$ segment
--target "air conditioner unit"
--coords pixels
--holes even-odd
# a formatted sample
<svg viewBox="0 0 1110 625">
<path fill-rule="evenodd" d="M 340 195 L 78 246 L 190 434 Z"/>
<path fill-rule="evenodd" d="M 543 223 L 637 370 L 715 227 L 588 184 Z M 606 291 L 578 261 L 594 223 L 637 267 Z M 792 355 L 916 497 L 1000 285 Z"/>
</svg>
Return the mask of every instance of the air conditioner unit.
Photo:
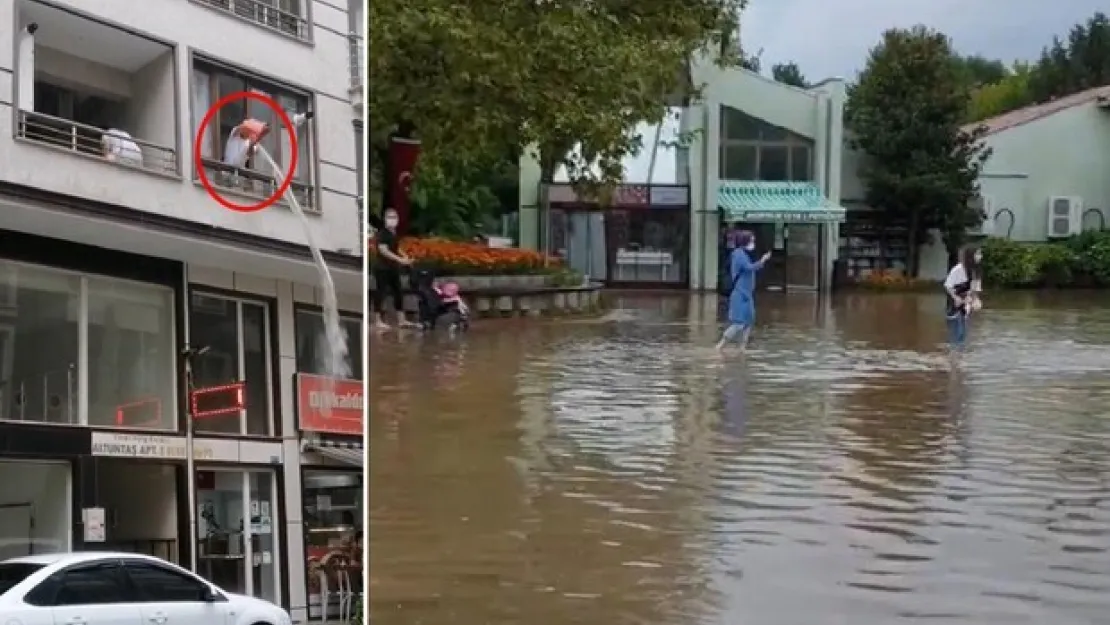
<svg viewBox="0 0 1110 625">
<path fill-rule="evenodd" d="M 1071 196 L 1053 196 L 1048 199 L 1047 216 L 1047 238 L 1064 238 L 1078 234 L 1081 230 L 1082 208 L 1082 198 Z"/>
<path fill-rule="evenodd" d="M 969 228 L 968 233 L 972 235 L 986 236 L 990 236 L 994 234 L 995 217 L 995 204 L 993 196 L 981 195 L 969 201 L 969 206 L 974 210 L 980 211 L 983 216 L 983 220 L 978 227 Z"/>
</svg>

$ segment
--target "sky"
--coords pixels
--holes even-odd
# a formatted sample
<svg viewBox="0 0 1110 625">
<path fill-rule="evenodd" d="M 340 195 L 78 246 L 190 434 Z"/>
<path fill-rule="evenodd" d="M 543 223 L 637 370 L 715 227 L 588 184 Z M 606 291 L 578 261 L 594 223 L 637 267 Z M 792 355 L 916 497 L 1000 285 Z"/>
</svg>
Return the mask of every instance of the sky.
<svg viewBox="0 0 1110 625">
<path fill-rule="evenodd" d="M 762 50 L 761 63 L 767 72 L 773 63 L 795 61 L 807 79 L 814 82 L 830 77 L 853 79 L 866 61 L 868 50 L 878 42 L 883 31 L 892 27 L 906 27 L 922 24 L 946 33 L 952 38 L 955 48 L 962 54 L 977 54 L 1006 61 L 1035 59 L 1055 34 L 1064 37 L 1073 25 L 1087 19 L 1097 10 L 1110 11 L 1110 4 L 1105 0 L 750 0 L 742 18 L 742 45 L 750 54 Z"/>
</svg>

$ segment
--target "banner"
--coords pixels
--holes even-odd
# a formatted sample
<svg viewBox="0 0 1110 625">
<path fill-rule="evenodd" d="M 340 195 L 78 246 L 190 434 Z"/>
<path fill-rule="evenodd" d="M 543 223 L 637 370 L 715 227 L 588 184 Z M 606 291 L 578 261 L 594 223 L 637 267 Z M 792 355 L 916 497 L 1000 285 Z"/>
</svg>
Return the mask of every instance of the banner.
<svg viewBox="0 0 1110 625">
<path fill-rule="evenodd" d="M 363 413 L 364 405 L 363 384 L 362 380 L 334 379 L 323 376 L 300 373 L 296 377 L 299 429 L 303 432 L 357 436 L 363 436 Z"/>
<path fill-rule="evenodd" d="M 411 222 L 410 190 L 421 148 L 421 144 L 419 140 L 394 136 L 390 138 L 387 185 L 387 203 L 383 208 L 391 207 L 397 210 L 399 217 L 398 234 L 405 235 Z"/>
</svg>

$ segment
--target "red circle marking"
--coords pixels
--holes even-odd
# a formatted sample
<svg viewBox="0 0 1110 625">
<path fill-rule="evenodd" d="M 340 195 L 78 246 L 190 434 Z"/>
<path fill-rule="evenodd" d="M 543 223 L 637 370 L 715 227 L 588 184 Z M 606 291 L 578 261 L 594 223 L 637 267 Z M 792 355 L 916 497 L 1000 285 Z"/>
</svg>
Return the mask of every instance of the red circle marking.
<svg viewBox="0 0 1110 625">
<path fill-rule="evenodd" d="M 256 212 L 271 206 L 281 198 L 289 188 L 298 162 L 299 150 L 296 135 L 293 131 L 293 124 L 287 113 L 282 109 L 274 99 L 259 92 L 240 91 L 222 97 L 207 110 L 197 130 L 194 140 L 194 162 L 201 184 L 209 195 L 222 206 L 231 210 L 241 212 Z M 229 201 L 219 194 L 209 180 L 202 159 L 202 137 L 217 111 L 228 104 L 243 99 L 255 100 L 264 104 L 274 111 L 288 133 L 292 155 L 282 183 L 273 195 L 254 205 L 237 204 Z"/>
</svg>

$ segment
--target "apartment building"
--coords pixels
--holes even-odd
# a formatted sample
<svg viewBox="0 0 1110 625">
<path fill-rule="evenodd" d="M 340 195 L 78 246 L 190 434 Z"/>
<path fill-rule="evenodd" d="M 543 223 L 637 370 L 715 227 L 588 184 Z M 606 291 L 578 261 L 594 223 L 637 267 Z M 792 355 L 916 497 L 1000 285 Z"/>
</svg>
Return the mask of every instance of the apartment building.
<svg viewBox="0 0 1110 625">
<path fill-rule="evenodd" d="M 262 597 L 289 608 L 296 622 L 338 615 L 338 600 L 361 575 L 351 555 L 361 529 L 361 174 L 361 10 L 342 0 L 148 0 L 140 4 L 107 0 L 11 0 L 0 9 L 0 557 L 60 550 L 109 548 L 148 552 L 192 568 L 230 590 Z M 290 186 L 333 273 L 352 361 L 349 377 L 325 380 L 320 284 L 302 224 L 285 199 L 257 213 L 228 210 L 206 192 L 202 176 L 228 201 L 247 206 L 271 195 L 280 182 L 260 157 L 237 171 L 222 164 L 223 142 L 245 117 L 278 125 L 261 143 L 283 168 L 292 164 L 294 132 L 298 151 Z M 240 92 L 262 92 L 290 115 L 312 112 L 309 121 L 287 133 L 277 112 L 248 97 L 221 106 L 198 137 L 206 112 L 223 97 Z M 195 413 L 194 474 L 186 471 L 186 425 Z"/>
</svg>

